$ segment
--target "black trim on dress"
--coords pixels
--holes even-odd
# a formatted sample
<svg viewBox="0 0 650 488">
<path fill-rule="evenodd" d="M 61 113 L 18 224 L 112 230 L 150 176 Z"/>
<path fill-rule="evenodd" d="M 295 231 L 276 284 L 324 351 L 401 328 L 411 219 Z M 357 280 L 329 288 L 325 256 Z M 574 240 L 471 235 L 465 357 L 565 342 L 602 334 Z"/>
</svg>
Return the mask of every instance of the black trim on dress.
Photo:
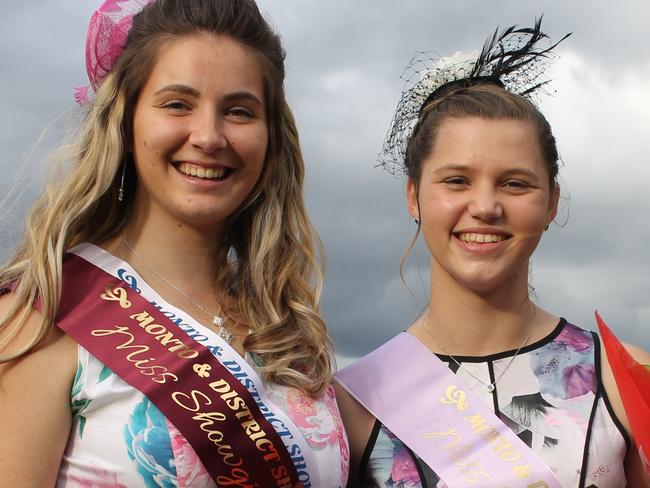
<svg viewBox="0 0 650 488">
<path fill-rule="evenodd" d="M 627 451 L 631 446 L 631 440 L 621 421 L 616 414 L 612 406 L 606 390 L 602 381 L 601 347 L 599 335 L 595 332 L 591 331 L 594 343 L 594 356 L 598 390 L 601 392 L 601 396 L 603 400 L 607 410 L 615 425 L 623 437 L 626 444 Z"/>
<path fill-rule="evenodd" d="M 518 353 L 516 349 L 513 349 L 484 356 L 453 356 L 459 363 L 467 362 L 480 363 L 482 362 L 493 361 L 513 356 L 516 352 L 519 355 L 535 350 L 553 341 L 562 331 L 567 324 L 566 319 L 560 318 L 559 322 L 553 330 L 546 336 L 537 341 L 530 344 L 520 349 Z M 451 362 L 452 360 L 449 355 L 436 354 L 439 359 L 446 362 Z"/>
<path fill-rule="evenodd" d="M 373 450 L 380 430 L 382 425 L 378 419 L 375 419 L 374 425 L 365 448 L 362 456 L 360 462 L 357 474 L 357 479 L 361 481 L 366 479 L 368 464 L 371 454 Z"/>
</svg>

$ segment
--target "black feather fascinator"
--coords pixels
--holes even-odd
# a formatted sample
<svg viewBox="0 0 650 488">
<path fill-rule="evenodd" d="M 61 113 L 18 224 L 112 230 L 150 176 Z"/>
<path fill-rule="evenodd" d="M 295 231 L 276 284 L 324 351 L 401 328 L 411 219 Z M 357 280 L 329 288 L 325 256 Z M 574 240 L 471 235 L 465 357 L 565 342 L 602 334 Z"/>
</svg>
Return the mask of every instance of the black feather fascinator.
<svg viewBox="0 0 650 488">
<path fill-rule="evenodd" d="M 434 52 L 420 52 L 415 54 L 401 77 L 406 83 L 376 165 L 397 177 L 406 174 L 405 158 L 408 141 L 422 111 L 431 101 L 442 97 L 456 89 L 484 83 L 492 83 L 535 101 L 536 95 L 543 91 L 549 80 L 544 75 L 546 66 L 557 57 L 552 51 L 556 46 L 572 34 L 567 34 L 554 44 L 541 29 L 541 16 L 532 27 L 511 26 L 501 31 L 497 28 L 491 37 L 487 39 L 480 53 L 469 55 L 457 53 L 449 57 L 442 57 Z"/>
</svg>

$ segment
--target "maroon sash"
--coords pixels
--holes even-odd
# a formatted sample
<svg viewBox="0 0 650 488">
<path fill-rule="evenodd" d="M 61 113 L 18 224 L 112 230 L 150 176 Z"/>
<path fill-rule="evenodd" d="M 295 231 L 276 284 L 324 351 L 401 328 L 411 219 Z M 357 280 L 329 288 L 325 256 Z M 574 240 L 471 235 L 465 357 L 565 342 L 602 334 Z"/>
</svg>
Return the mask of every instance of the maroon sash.
<svg viewBox="0 0 650 488">
<path fill-rule="evenodd" d="M 120 280 L 76 255 L 69 255 L 64 263 L 62 296 L 55 324 L 129 384 L 143 393 L 176 427 L 193 447 L 209 474 L 218 486 L 290 488 L 300 486 L 296 469 L 278 433 L 266 419 L 248 390 L 222 365 L 206 347 L 192 339 L 146 300 Z"/>
</svg>

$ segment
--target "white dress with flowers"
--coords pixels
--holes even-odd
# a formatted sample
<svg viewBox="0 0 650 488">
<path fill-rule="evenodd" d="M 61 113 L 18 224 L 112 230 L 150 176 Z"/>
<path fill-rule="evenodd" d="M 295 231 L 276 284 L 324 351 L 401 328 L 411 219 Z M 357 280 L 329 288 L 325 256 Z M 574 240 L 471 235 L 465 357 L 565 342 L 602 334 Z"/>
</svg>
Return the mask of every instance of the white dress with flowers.
<svg viewBox="0 0 650 488">
<path fill-rule="evenodd" d="M 139 487 L 192 488 L 213 488 L 217 486 L 207 473 L 194 450 L 184 437 L 142 393 L 129 385 L 81 346 L 78 346 L 78 366 L 71 393 L 73 425 L 60 469 L 57 484 L 57 488 L 135 488 Z M 313 399 L 296 389 L 274 384 L 258 384 L 279 414 L 304 436 L 303 445 L 310 451 L 303 456 L 311 460 L 310 481 L 304 485 L 315 488 L 342 487 L 346 485 L 349 456 L 347 442 L 336 403 L 333 389 L 329 387 L 321 398 Z M 116 273 L 130 285 L 145 285 L 130 267 L 95 246 L 84 244 L 82 251 L 117 262 Z M 186 333 L 215 353 L 223 349 L 223 342 L 210 330 L 197 324 L 191 328 L 184 322 Z M 245 362 L 255 371 L 255 365 L 252 356 L 246 355 Z M 300 461 L 294 457 L 294 462 L 300 474 Z M 277 430 L 282 435 L 288 435 L 288 431 Z M 177 316 L 183 312 L 173 308 Z"/>
</svg>

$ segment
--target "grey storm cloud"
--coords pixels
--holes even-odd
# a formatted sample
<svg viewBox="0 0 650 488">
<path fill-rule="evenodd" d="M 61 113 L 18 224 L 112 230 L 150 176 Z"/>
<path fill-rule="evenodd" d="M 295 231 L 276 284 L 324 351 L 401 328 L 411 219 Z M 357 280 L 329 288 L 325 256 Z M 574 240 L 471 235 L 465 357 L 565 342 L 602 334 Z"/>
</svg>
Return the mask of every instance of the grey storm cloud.
<svg viewBox="0 0 650 488">
<path fill-rule="evenodd" d="M 650 15 L 650 4 L 645 0 L 631 0 L 621 4 L 598 0 L 520 2 L 516 1 L 340 0 L 259 0 L 260 7 L 281 35 L 287 52 L 287 94 L 297 118 L 308 173 L 306 195 L 310 212 L 325 244 L 329 262 L 322 305 L 342 363 L 371 349 L 408 326 L 425 303 L 428 266 L 426 250 L 420 244 L 403 271 L 411 293 L 400 280 L 399 263 L 415 229 L 406 212 L 403 182 L 373 167 L 402 88 L 400 74 L 415 51 L 434 50 L 443 55 L 477 50 L 497 25 L 527 25 L 544 12 L 543 28 L 553 39 L 574 32 L 558 49 L 560 56 L 550 72 L 555 93 L 539 102 L 552 125 L 566 166 L 561 170 L 564 200 L 560 226 L 552 226 L 533 258 L 531 280 L 539 305 L 586 327 L 594 327 L 593 312 L 597 307 L 620 337 L 650 350 L 650 277 L 646 243 L 650 242 L 650 201 L 647 196 L 650 177 L 647 144 L 650 128 L 650 43 L 645 24 Z M 11 189 L 16 173 L 37 188 L 46 171 L 45 156 L 79 112 L 73 101 L 72 86 L 85 83 L 83 48 L 88 19 L 97 2 L 72 0 L 28 1 L 12 3 L 0 19 L 0 96 L 3 108 L 0 114 L 0 189 Z M 17 230 L 19 219 L 1 209 L 5 219 Z M 49 133 L 28 158 L 41 132 L 50 125 Z M 4 235 L 0 245 L 9 246 Z"/>
</svg>

